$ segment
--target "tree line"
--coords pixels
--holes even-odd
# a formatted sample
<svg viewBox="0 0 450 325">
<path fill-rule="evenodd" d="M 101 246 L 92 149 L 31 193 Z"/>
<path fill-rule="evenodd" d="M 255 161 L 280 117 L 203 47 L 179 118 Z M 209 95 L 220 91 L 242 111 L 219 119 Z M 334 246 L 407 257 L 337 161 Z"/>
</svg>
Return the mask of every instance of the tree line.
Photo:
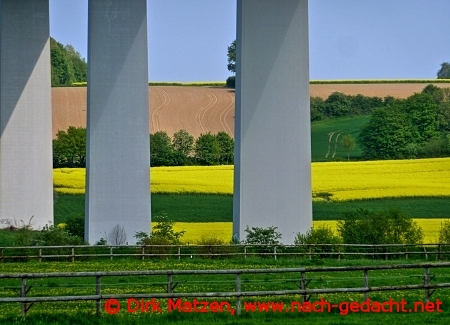
<svg viewBox="0 0 450 325">
<path fill-rule="evenodd" d="M 75 82 L 83 82 L 87 81 L 87 63 L 85 59 L 81 57 L 80 53 L 76 51 L 72 45 L 63 45 L 51 37 L 50 42 L 51 70 L 51 83 L 52 87 L 63 86 L 70 86 Z"/>
<path fill-rule="evenodd" d="M 359 143 L 363 150 L 364 159 L 390 159 L 443 157 L 450 155 L 450 88 L 440 88 L 430 84 L 420 93 L 416 93 L 405 99 L 395 99 L 385 102 L 385 106 L 374 110 L 370 120 L 362 129 L 358 138 Z"/>
<path fill-rule="evenodd" d="M 164 131 L 160 131 L 150 135 L 150 166 L 177 166 L 200 165 L 211 165 L 234 164 L 234 140 L 226 133 L 221 131 L 216 134 L 208 133 L 202 134 L 196 139 L 185 130 L 180 130 L 171 137 Z M 58 131 L 56 139 L 53 140 L 53 168 L 69 167 L 70 168 L 86 166 L 86 128 L 70 126 L 67 131 Z"/>
</svg>

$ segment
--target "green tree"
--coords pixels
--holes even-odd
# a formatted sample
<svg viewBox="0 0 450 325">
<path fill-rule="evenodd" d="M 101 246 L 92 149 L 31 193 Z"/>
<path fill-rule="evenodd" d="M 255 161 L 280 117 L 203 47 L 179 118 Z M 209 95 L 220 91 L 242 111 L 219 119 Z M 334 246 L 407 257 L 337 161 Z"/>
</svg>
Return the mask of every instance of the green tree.
<svg viewBox="0 0 450 325">
<path fill-rule="evenodd" d="M 349 152 L 355 148 L 355 140 L 353 136 L 349 134 L 348 134 L 344 136 L 340 142 L 340 146 L 347 152 L 348 156 L 348 161 L 349 159 Z"/>
<path fill-rule="evenodd" d="M 159 131 L 150 135 L 150 156 L 151 166 L 175 166 L 182 165 L 182 157 L 179 153 L 174 150 L 171 139 L 165 131 Z"/>
<path fill-rule="evenodd" d="M 450 63 L 446 62 L 443 62 L 441 65 L 441 67 L 437 73 L 437 78 L 440 79 L 450 79 Z"/>
<path fill-rule="evenodd" d="M 216 136 L 216 138 L 219 144 L 220 148 L 220 163 L 223 164 L 233 164 L 234 162 L 234 141 L 226 132 L 220 131 Z"/>
<path fill-rule="evenodd" d="M 220 142 L 216 139 L 218 138 L 209 132 L 208 133 L 200 135 L 195 142 L 195 156 L 198 162 L 202 165 L 216 165 L 220 163 L 221 151 Z"/>
<path fill-rule="evenodd" d="M 403 108 L 411 122 L 413 129 L 414 143 L 423 144 L 433 138 L 439 137 L 437 118 L 437 105 L 432 96 L 425 93 L 416 93 L 405 100 Z"/>
<path fill-rule="evenodd" d="M 52 86 L 70 86 L 75 80 L 74 71 L 72 62 L 63 45 L 55 40 L 56 39 L 51 38 L 50 41 L 51 67 L 51 82 Z"/>
<path fill-rule="evenodd" d="M 394 102 L 395 103 L 386 107 L 377 109 L 374 111 L 370 120 L 361 130 L 358 140 L 363 150 L 365 157 L 369 159 L 392 159 L 404 157 L 407 151 L 407 145 L 414 142 L 413 129 L 408 115 L 404 112 L 400 103 Z"/>
<path fill-rule="evenodd" d="M 72 45 L 65 45 L 64 49 L 68 57 L 72 64 L 75 82 L 83 82 L 87 81 L 87 64 L 84 58 L 82 58 L 80 53 L 76 51 Z"/>
<path fill-rule="evenodd" d="M 351 107 L 352 103 L 351 100 L 351 96 L 346 95 L 339 92 L 333 92 L 325 101 L 325 106 L 324 110 L 327 117 L 339 117 L 348 115 L 351 111 Z"/>
<path fill-rule="evenodd" d="M 194 137 L 187 132 L 187 131 L 183 129 L 178 131 L 173 135 L 172 143 L 174 150 L 178 152 L 183 159 L 184 160 L 184 164 L 188 164 L 189 163 L 189 159 L 192 155 L 194 147 Z"/>
<path fill-rule="evenodd" d="M 53 163 L 54 167 L 85 167 L 86 161 L 86 129 L 82 127 L 75 127 L 71 126 L 65 131 L 58 131 L 57 138 L 53 140 Z"/>
<path fill-rule="evenodd" d="M 228 48 L 227 53 L 228 60 L 228 64 L 227 67 L 230 72 L 236 73 L 236 40 L 234 40 Z"/>
</svg>

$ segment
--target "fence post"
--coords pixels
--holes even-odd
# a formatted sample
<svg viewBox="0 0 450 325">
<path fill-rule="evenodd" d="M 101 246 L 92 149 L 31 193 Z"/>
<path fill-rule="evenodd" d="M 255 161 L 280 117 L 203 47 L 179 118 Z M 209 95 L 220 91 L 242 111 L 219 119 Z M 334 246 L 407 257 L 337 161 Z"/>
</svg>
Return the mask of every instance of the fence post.
<svg viewBox="0 0 450 325">
<path fill-rule="evenodd" d="M 101 297 L 101 276 L 96 276 L 96 294 L 100 296 Z M 97 316 L 100 316 L 101 312 L 101 298 L 99 298 L 96 302 L 96 312 Z"/>
<path fill-rule="evenodd" d="M 247 258 L 247 247 L 248 246 L 244 245 L 244 257 Z"/>
<path fill-rule="evenodd" d="M 167 293 L 173 293 L 172 288 L 174 287 L 172 286 L 173 280 L 173 276 L 172 274 L 168 274 L 168 280 L 167 289 Z"/>
<path fill-rule="evenodd" d="M 408 245 L 405 245 L 405 254 L 407 260 L 408 258 Z"/>
<path fill-rule="evenodd" d="M 111 246 L 110 249 L 110 259 L 112 262 L 113 258 L 113 246 Z"/>
<path fill-rule="evenodd" d="M 425 302 L 427 302 L 429 301 L 430 293 L 430 289 L 428 287 L 430 284 L 430 279 L 429 268 L 427 267 L 425 267 L 424 272 L 424 276 L 425 294 Z"/>
<path fill-rule="evenodd" d="M 426 259 L 427 261 L 428 259 L 428 254 L 426 250 L 426 248 L 424 245 L 423 247 Z"/>
<path fill-rule="evenodd" d="M 26 292 L 27 294 L 26 285 L 26 278 L 23 277 L 21 283 L 21 298 L 26 298 Z M 23 317 L 27 316 L 26 315 L 27 310 L 27 306 L 26 302 L 22 302 L 21 310 L 22 316 Z"/>
<path fill-rule="evenodd" d="M 277 246 L 274 246 L 274 259 L 277 260 Z"/>
<path fill-rule="evenodd" d="M 342 259 L 341 258 L 341 247 L 342 246 L 338 245 L 338 260 Z"/>
<path fill-rule="evenodd" d="M 145 258 L 144 253 L 145 255 L 145 245 L 143 245 L 141 250 L 141 254 L 142 254 L 141 260 L 144 260 Z"/>
<path fill-rule="evenodd" d="M 75 247 L 72 247 L 72 262 L 76 261 L 75 260 Z"/>
<path fill-rule="evenodd" d="M 236 275 L 236 294 L 237 292 L 236 299 L 236 314 L 239 315 L 241 314 L 241 279 L 241 275 L 242 274 L 238 273 Z"/>
<path fill-rule="evenodd" d="M 178 260 L 182 259 L 181 258 L 181 246 L 178 246 Z"/>
<path fill-rule="evenodd" d="M 42 261 L 42 248 L 39 248 L 38 254 L 39 256 L 39 263 L 43 262 Z"/>
<path fill-rule="evenodd" d="M 309 259 L 312 260 L 312 246 L 309 246 Z"/>
<path fill-rule="evenodd" d="M 300 276 L 301 274 L 300 281 L 301 290 L 306 290 L 306 279 L 305 272 L 303 271 L 301 271 Z M 302 305 L 306 300 L 306 293 L 302 293 Z"/>
<path fill-rule="evenodd" d="M 368 269 L 364 270 L 364 287 L 367 289 L 369 289 L 369 283 L 368 270 L 366 270 Z M 364 294 L 364 300 L 367 300 L 369 297 L 369 293 L 367 290 Z"/>
</svg>

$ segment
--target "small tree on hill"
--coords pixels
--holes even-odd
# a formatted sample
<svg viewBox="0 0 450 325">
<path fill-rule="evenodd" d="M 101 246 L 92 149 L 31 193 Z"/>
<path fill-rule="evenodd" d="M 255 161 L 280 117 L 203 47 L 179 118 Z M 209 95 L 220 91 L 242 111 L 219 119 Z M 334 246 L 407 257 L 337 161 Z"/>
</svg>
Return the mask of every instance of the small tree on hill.
<svg viewBox="0 0 450 325">
<path fill-rule="evenodd" d="M 355 140 L 353 136 L 349 134 L 347 135 L 345 135 L 340 142 L 340 146 L 346 151 L 348 156 L 348 161 L 349 159 L 349 152 L 355 148 Z"/>
</svg>

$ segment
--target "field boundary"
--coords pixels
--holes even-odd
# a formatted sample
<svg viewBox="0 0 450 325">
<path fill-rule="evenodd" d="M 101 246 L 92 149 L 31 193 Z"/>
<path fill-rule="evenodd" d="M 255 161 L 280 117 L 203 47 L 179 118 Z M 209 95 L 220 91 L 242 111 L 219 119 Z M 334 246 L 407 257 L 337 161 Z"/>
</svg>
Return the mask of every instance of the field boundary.
<svg viewBox="0 0 450 325">
<path fill-rule="evenodd" d="M 150 258 L 172 258 L 180 260 L 196 257 L 205 258 L 234 258 L 271 257 L 275 259 L 282 257 L 318 258 L 335 258 L 339 260 L 346 257 L 353 257 L 378 259 L 383 258 L 388 261 L 389 257 L 400 258 L 417 258 L 427 260 L 434 255 L 436 260 L 440 260 L 445 257 L 450 257 L 450 244 L 441 243 L 439 244 L 382 244 L 378 245 L 360 244 L 313 244 L 291 245 L 249 245 L 243 244 L 233 245 L 105 245 L 91 246 L 87 245 L 73 246 L 37 246 L 15 247 L 0 247 L 0 263 L 10 261 L 16 261 L 32 259 L 37 259 L 40 263 L 49 260 L 61 260 L 74 262 L 78 260 L 85 260 L 89 258 L 109 258 L 111 261 L 116 258 L 137 258 L 143 260 Z"/>
<path fill-rule="evenodd" d="M 96 301 L 96 314 L 101 315 L 102 300 L 107 299 L 146 298 L 176 299 L 187 298 L 211 298 L 215 297 L 222 298 L 236 298 L 236 305 L 235 310 L 237 315 L 241 315 L 241 297 L 253 297 L 287 295 L 301 295 L 301 303 L 309 301 L 311 295 L 331 293 L 363 293 L 366 301 L 370 292 L 414 290 L 424 289 L 424 301 L 428 302 L 435 289 L 442 288 L 449 288 L 450 284 L 446 282 L 431 284 L 431 281 L 436 281 L 435 275 L 430 274 L 430 269 L 449 268 L 450 262 L 444 263 L 407 264 L 399 265 L 328 267 L 261 269 L 230 269 L 208 270 L 171 270 L 137 271 L 93 272 L 18 273 L 14 274 L 0 274 L 0 280 L 11 279 L 20 279 L 21 281 L 19 297 L 0 297 L 0 303 L 8 303 L 21 302 L 22 317 L 26 315 L 34 302 L 87 301 Z M 90 277 L 95 279 L 95 294 L 63 296 L 56 295 L 48 296 L 28 296 L 31 286 L 27 285 L 27 279 L 61 278 L 84 278 Z M 124 277 L 133 276 L 159 276 L 165 276 L 167 280 L 163 282 L 158 278 L 158 284 L 164 286 L 166 293 L 155 292 L 116 294 L 102 294 L 102 278 L 116 276 Z M 174 280 L 174 276 L 188 275 L 192 277 L 206 275 L 214 275 L 215 279 L 211 282 L 218 282 L 225 281 L 219 276 L 234 275 L 234 283 L 235 291 L 195 292 L 174 292 L 175 287 L 180 283 Z M 369 286 L 369 271 L 384 270 L 398 270 L 400 269 L 422 269 L 423 275 L 419 280 L 424 284 L 388 285 Z M 307 288 L 313 277 L 307 278 L 309 274 L 328 272 L 347 272 L 350 271 L 363 271 L 362 278 L 355 277 L 362 281 L 362 286 L 342 287 L 335 288 L 331 287 L 311 289 Z M 242 291 L 242 285 L 246 283 L 242 281 L 242 275 L 268 274 L 288 274 L 281 282 L 285 289 L 272 290 Z M 299 288 L 294 290 L 285 288 L 288 283 L 290 285 L 294 283 Z M 297 280 L 291 280 L 292 274 L 298 274 Z M 377 284 L 381 278 L 376 276 Z"/>
</svg>

